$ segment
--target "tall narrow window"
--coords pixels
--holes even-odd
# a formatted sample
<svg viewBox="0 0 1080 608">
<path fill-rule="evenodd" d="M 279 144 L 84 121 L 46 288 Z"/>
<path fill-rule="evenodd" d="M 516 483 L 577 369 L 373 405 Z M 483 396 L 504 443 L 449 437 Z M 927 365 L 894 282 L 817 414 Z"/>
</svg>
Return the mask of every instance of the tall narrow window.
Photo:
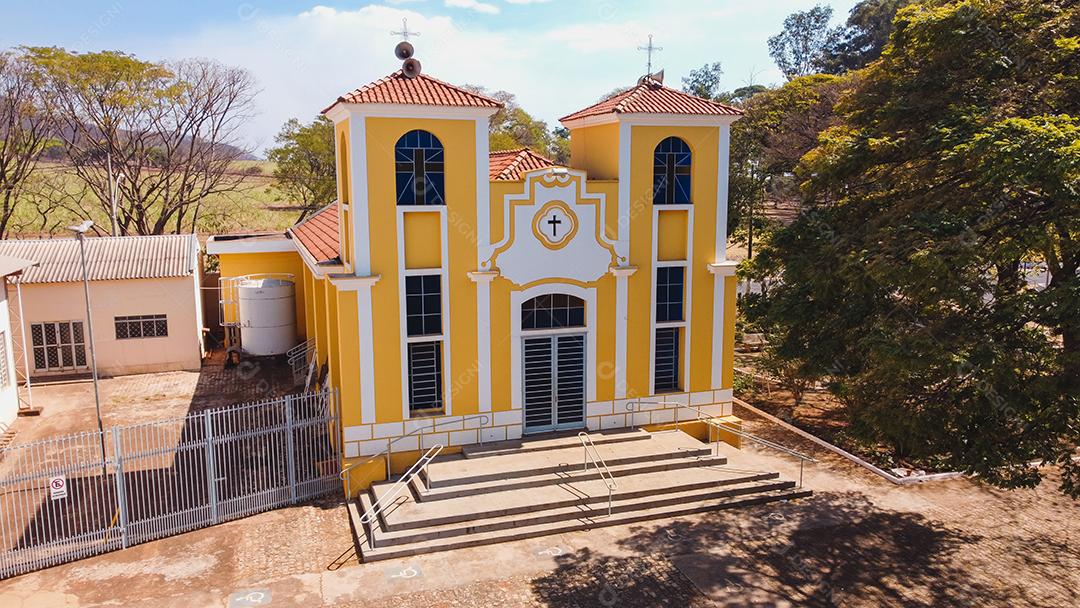
<svg viewBox="0 0 1080 608">
<path fill-rule="evenodd" d="M 688 204 L 692 203 L 691 194 L 691 164 L 692 156 L 690 148 L 682 139 L 675 137 L 669 137 L 659 143 L 654 152 L 654 204 Z"/>
<path fill-rule="evenodd" d="M 419 130 L 413 130 L 402 136 L 395 145 L 396 186 L 396 201 L 398 205 L 445 205 L 445 195 L 444 150 L 441 142 L 430 132 Z"/>
<path fill-rule="evenodd" d="M 656 293 L 655 312 L 656 328 L 654 338 L 654 388 L 656 393 L 677 392 L 681 390 L 681 346 L 685 333 L 686 319 L 684 310 L 685 292 L 685 267 L 681 265 L 659 266 L 656 270 Z"/>
<path fill-rule="evenodd" d="M 406 298 L 406 329 L 408 343 L 407 354 L 410 411 L 417 412 L 442 411 L 444 406 L 443 393 L 443 342 L 441 276 L 437 274 L 423 274 L 405 276 Z"/>
</svg>

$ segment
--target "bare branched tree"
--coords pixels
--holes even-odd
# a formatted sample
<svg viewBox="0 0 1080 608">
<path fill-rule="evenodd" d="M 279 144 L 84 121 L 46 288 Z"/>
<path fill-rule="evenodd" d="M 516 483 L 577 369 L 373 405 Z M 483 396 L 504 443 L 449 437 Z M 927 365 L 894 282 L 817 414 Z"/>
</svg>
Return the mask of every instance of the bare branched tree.
<svg viewBox="0 0 1080 608">
<path fill-rule="evenodd" d="M 21 52 L 0 52 L 0 238 L 7 238 L 13 218 L 28 180 L 36 168 L 42 152 L 49 143 L 53 125 L 52 116 L 47 97 L 43 95 L 41 73 Z"/>
<path fill-rule="evenodd" d="M 245 176 L 229 169 L 249 153 L 240 142 L 238 131 L 252 113 L 255 83 L 249 72 L 204 59 L 186 60 L 168 64 L 146 62 L 124 54 L 112 52 L 77 54 L 54 48 L 29 49 L 49 75 L 50 93 L 56 96 L 60 129 L 74 173 L 89 187 L 100 210 L 93 215 L 111 217 L 109 166 L 117 182 L 117 220 L 118 234 L 155 234 L 194 231 L 205 198 L 242 189 Z"/>
</svg>

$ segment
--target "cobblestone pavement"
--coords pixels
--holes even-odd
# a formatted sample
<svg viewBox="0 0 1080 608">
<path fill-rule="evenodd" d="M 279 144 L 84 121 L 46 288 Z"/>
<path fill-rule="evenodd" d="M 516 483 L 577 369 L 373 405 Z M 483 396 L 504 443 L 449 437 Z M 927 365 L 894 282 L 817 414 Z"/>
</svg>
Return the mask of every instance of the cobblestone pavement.
<svg viewBox="0 0 1080 608">
<path fill-rule="evenodd" d="M 251 606 L 333 606 L 414 608 L 445 606 L 587 608 L 674 606 L 950 607 L 954 606 L 1058 608 L 1080 605 L 1080 514 L 1077 503 L 1058 494 L 1054 478 L 1034 490 L 1003 491 L 964 479 L 901 488 L 764 422 L 748 420 L 747 429 L 814 455 L 820 462 L 806 469 L 806 485 L 816 492 L 811 499 L 629 526 L 621 526 L 361 565 L 352 554 L 346 514 L 334 501 L 280 510 L 0 582 L 0 606 Z M 746 470 L 778 470 L 787 478 L 798 478 L 797 462 L 748 448 L 729 455 Z"/>
</svg>

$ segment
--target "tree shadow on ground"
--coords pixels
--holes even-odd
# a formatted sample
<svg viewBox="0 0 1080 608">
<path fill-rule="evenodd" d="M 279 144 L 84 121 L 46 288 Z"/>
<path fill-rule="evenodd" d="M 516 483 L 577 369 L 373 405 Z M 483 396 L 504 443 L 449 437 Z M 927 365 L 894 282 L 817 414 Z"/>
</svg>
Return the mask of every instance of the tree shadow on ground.
<svg viewBox="0 0 1080 608">
<path fill-rule="evenodd" d="M 594 554 L 588 547 L 575 552 L 557 557 L 558 568 L 548 574 L 530 581 L 531 589 L 536 598 L 546 606 L 563 608 L 607 607 L 632 608 L 680 607 L 702 607 L 712 605 L 675 566 L 672 562 L 662 555 L 619 557 Z"/>
<path fill-rule="evenodd" d="M 557 570 L 532 582 L 535 594 L 554 608 L 585 606 L 646 606 L 691 605 L 698 590 L 719 606 L 774 606 L 780 604 L 817 607 L 840 606 L 912 606 L 1033 605 L 1020 588 L 1010 589 L 973 580 L 962 558 L 982 538 L 938 524 L 918 514 L 879 509 L 859 493 L 825 493 L 803 500 L 734 511 L 713 512 L 699 518 L 636 526 L 617 544 L 633 557 L 614 558 L 596 554 L 586 549 L 564 556 Z M 682 578 L 682 595 L 661 603 L 648 596 L 652 586 L 670 594 L 680 580 L 660 566 L 658 578 L 639 571 L 639 564 L 666 563 L 673 564 Z M 604 588 L 629 576 L 615 603 L 605 603 Z"/>
</svg>

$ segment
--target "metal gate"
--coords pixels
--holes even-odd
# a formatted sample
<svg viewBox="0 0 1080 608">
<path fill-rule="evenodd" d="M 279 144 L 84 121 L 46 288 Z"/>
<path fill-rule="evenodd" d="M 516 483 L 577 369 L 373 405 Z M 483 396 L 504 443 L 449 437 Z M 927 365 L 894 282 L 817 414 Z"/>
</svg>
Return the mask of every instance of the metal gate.
<svg viewBox="0 0 1080 608">
<path fill-rule="evenodd" d="M 522 338 L 524 428 L 526 433 L 532 433 L 584 427 L 585 389 L 585 334 L 560 334 Z"/>
<path fill-rule="evenodd" d="M 340 463 L 333 392 L 325 391 L 200 412 L 185 417 L 49 439 L 0 450 L 0 578 L 7 577 L 231 520 L 340 490 Z"/>
</svg>

